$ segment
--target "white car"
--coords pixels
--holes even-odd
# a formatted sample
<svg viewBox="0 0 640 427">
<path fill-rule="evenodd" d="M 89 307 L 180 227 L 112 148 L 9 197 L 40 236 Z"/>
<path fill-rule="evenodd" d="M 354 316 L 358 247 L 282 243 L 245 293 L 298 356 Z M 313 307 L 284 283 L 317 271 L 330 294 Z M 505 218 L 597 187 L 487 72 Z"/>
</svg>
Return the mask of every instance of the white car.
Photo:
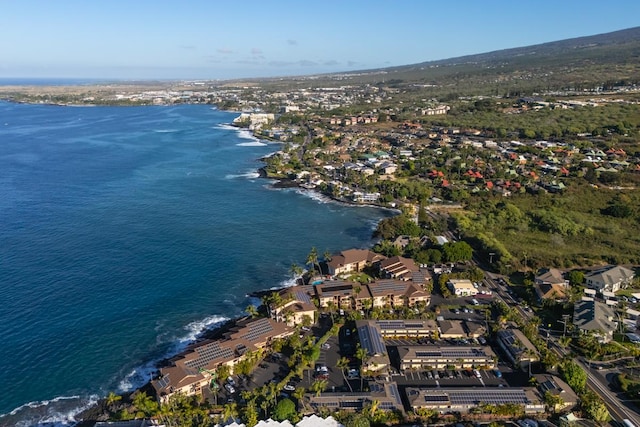
<svg viewBox="0 0 640 427">
<path fill-rule="evenodd" d="M 233 394 L 236 392 L 235 388 L 230 384 L 228 383 L 227 382 L 224 386 L 228 393 Z"/>
</svg>

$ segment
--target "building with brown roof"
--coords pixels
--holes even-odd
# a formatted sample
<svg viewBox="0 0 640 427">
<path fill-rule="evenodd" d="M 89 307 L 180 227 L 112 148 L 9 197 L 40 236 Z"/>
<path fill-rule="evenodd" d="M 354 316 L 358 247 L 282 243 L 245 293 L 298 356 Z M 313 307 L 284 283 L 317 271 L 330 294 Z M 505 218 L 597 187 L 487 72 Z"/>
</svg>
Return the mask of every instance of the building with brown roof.
<svg viewBox="0 0 640 427">
<path fill-rule="evenodd" d="M 233 367 L 244 358 L 246 354 L 262 349 L 274 339 L 287 337 L 295 331 L 286 325 L 269 318 L 261 318 L 257 319 L 245 319 L 241 320 L 227 332 L 222 340 L 211 340 L 194 344 L 184 352 L 174 358 L 172 365 L 160 369 L 160 376 L 151 383 L 160 402 L 166 402 L 173 394 L 180 393 L 187 396 L 200 394 L 203 388 L 211 381 L 213 373 L 219 366 L 228 365 L 233 372 Z"/>
<path fill-rule="evenodd" d="M 312 296 L 316 294 L 313 286 L 294 286 L 280 291 L 280 295 L 283 302 L 280 306 L 276 307 L 272 310 L 272 315 L 277 321 L 284 322 L 291 327 L 302 324 L 307 316 L 312 322 L 316 321 L 317 309 L 312 300 Z"/>
<path fill-rule="evenodd" d="M 367 287 L 356 282 L 339 281 L 328 281 L 314 286 L 320 307 L 328 307 L 332 306 L 336 308 L 351 309 L 357 306 L 362 307 L 364 299 L 372 299 Z"/>
<path fill-rule="evenodd" d="M 545 405 L 536 394 L 534 388 L 499 388 L 485 387 L 483 388 L 406 388 L 406 394 L 410 407 L 415 411 L 421 409 L 433 410 L 442 414 L 451 413 L 467 413 L 483 405 L 503 405 L 510 404 L 522 407 L 525 413 L 544 413 Z"/>
<path fill-rule="evenodd" d="M 314 394 L 309 394 L 305 395 L 305 399 L 313 410 L 319 412 L 324 410 L 331 411 L 350 411 L 360 412 L 377 401 L 377 409 L 384 411 L 396 411 L 404 413 L 404 408 L 396 382 L 372 382 L 368 384 L 370 389 L 368 392 L 357 392 L 351 393 L 343 392 L 339 393 L 325 392 L 318 395 Z"/>
<path fill-rule="evenodd" d="M 563 274 L 560 270 L 553 268 L 539 270 L 539 274 L 534 278 L 534 288 L 539 300 L 541 301 L 545 299 L 562 300 L 567 298 L 568 282 L 564 279 Z"/>
<path fill-rule="evenodd" d="M 432 319 L 412 319 L 408 320 L 402 319 L 393 319 L 391 320 L 376 320 L 375 322 L 377 325 L 383 338 L 433 338 L 438 328 L 436 321 Z"/>
<path fill-rule="evenodd" d="M 413 369 L 455 369 L 482 368 L 484 369 L 495 368 L 497 361 L 497 357 L 491 348 L 486 346 L 482 347 L 478 346 L 450 346 L 428 345 L 418 345 L 414 346 L 397 346 L 400 362 L 400 369 L 404 370 Z"/>
<path fill-rule="evenodd" d="M 328 271 L 330 275 L 335 276 L 345 273 L 356 272 L 362 271 L 366 267 L 374 264 L 386 258 L 385 256 L 376 253 L 367 249 L 349 249 L 333 255 L 327 263 Z"/>
<path fill-rule="evenodd" d="M 372 300 L 372 307 L 383 307 L 387 306 L 394 307 L 399 307 L 406 306 L 413 307 L 419 302 L 424 302 L 427 306 L 430 301 L 430 295 L 422 289 L 422 286 L 410 282 L 397 280 L 379 280 L 374 282 L 367 284 Z"/>
<path fill-rule="evenodd" d="M 412 259 L 399 256 L 394 256 L 380 261 L 379 267 L 381 276 L 391 279 L 406 280 L 411 280 L 413 273 L 419 271 L 419 268 Z"/>
<path fill-rule="evenodd" d="M 463 322 L 458 320 L 439 320 L 438 324 L 440 332 L 440 338 L 444 339 L 467 338 L 467 333 L 463 327 Z"/>
</svg>

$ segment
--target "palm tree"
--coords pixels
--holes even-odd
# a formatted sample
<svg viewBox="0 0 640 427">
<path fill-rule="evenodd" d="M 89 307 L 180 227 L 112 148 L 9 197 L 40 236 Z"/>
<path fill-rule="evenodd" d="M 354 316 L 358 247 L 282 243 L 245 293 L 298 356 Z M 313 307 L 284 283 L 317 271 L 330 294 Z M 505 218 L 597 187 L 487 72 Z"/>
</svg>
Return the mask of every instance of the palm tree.
<svg viewBox="0 0 640 427">
<path fill-rule="evenodd" d="M 294 277 L 298 277 L 302 275 L 304 271 L 304 270 L 302 267 L 295 263 L 293 263 L 290 268 L 290 272 Z"/>
<path fill-rule="evenodd" d="M 268 413 L 267 411 L 269 407 L 269 403 L 265 398 L 260 404 L 261 409 L 264 411 L 264 418 L 267 419 L 268 417 Z"/>
<path fill-rule="evenodd" d="M 223 418 L 223 422 L 229 419 L 230 418 L 235 422 L 238 415 L 238 410 L 237 403 L 233 402 L 234 403 L 228 403 L 224 405 L 222 414 Z"/>
<path fill-rule="evenodd" d="M 257 309 L 254 305 L 251 304 L 246 307 L 245 311 L 249 314 L 251 318 L 255 318 L 258 317 L 259 313 Z"/>
<path fill-rule="evenodd" d="M 345 357 L 341 357 L 337 362 L 336 366 L 340 369 L 343 376 L 344 380 L 347 384 L 351 392 L 353 392 L 353 391 L 352 387 L 345 374 L 345 370 L 348 366 L 349 364 L 349 360 Z"/>
<path fill-rule="evenodd" d="M 274 291 L 262 297 L 262 302 L 267 309 L 269 317 L 272 317 L 272 310 L 280 306 L 282 302 L 282 298 L 278 292 Z"/>
<path fill-rule="evenodd" d="M 122 396 L 117 394 L 112 391 L 113 392 L 110 392 L 106 398 L 106 404 L 108 409 L 111 410 L 114 405 L 118 402 L 122 400 Z"/>
<path fill-rule="evenodd" d="M 362 391 L 363 387 L 364 367 L 364 365 L 368 355 L 367 350 L 361 347 L 359 343 L 358 342 L 355 354 L 356 358 L 360 361 L 360 371 L 361 385 L 360 390 Z"/>
<path fill-rule="evenodd" d="M 316 396 L 320 396 L 321 392 L 325 390 L 328 384 L 328 380 L 317 380 L 312 383 L 311 388 L 316 394 Z"/>
<path fill-rule="evenodd" d="M 306 264 L 310 264 L 311 266 L 312 273 L 315 271 L 316 265 L 320 274 L 322 273 L 320 267 L 318 263 L 318 253 L 316 247 L 312 247 L 311 250 L 306 259 Z"/>
</svg>

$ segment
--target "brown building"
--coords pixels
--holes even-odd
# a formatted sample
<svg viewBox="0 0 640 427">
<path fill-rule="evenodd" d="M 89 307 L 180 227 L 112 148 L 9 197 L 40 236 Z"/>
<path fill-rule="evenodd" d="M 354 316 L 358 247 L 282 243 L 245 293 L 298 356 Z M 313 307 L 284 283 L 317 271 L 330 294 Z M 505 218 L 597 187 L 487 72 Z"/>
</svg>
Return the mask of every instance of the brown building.
<svg viewBox="0 0 640 427">
<path fill-rule="evenodd" d="M 184 352 L 174 358 L 170 366 L 161 368 L 159 377 L 151 382 L 159 401 L 166 402 L 173 394 L 180 393 L 186 396 L 200 394 L 202 389 L 211 381 L 213 373 L 219 366 L 228 365 L 233 371 L 233 366 L 242 360 L 248 352 L 256 351 L 263 348 L 270 343 L 273 339 L 287 337 L 295 331 L 284 324 L 269 318 L 261 318 L 257 319 L 244 319 L 240 321 L 226 333 L 224 338 L 220 340 L 213 340 L 197 343 L 191 346 Z"/>
</svg>

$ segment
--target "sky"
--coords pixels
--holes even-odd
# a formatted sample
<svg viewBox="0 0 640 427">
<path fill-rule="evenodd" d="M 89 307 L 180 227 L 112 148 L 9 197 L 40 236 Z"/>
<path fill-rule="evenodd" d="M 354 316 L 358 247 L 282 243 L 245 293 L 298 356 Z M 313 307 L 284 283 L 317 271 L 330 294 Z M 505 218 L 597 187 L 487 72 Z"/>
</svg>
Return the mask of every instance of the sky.
<svg viewBox="0 0 640 427">
<path fill-rule="evenodd" d="M 329 0 L 243 0 L 237 1 L 209 0 L 0 0 L 0 78 L 175 79 L 225 79 L 301 75 L 358 70 L 411 64 L 615 31 L 640 25 L 640 1 L 634 0 Z"/>
</svg>

